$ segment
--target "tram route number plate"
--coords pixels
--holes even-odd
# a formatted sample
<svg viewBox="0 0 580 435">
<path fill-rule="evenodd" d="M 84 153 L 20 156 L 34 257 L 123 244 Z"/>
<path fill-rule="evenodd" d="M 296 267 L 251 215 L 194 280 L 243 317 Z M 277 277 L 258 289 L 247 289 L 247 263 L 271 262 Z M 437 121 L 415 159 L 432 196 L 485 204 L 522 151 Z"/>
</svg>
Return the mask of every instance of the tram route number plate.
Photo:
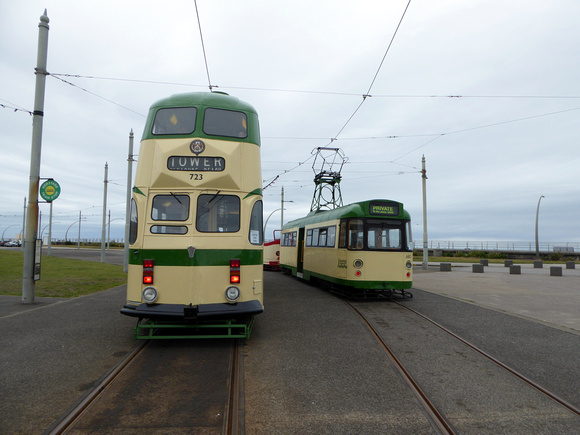
<svg viewBox="0 0 580 435">
<path fill-rule="evenodd" d="M 225 159 L 222 157 L 210 157 L 208 156 L 204 157 L 182 156 L 172 156 L 168 158 L 167 165 L 168 170 L 175 171 L 194 171 L 199 172 L 204 171 L 209 172 L 220 171 L 224 171 L 225 167 Z"/>
</svg>

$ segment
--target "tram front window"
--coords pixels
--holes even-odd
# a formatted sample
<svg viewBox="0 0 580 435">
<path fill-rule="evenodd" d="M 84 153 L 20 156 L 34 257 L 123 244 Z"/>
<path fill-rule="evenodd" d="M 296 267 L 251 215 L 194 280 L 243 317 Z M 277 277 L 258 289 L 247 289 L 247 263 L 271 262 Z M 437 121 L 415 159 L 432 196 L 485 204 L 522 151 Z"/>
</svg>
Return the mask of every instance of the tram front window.
<svg viewBox="0 0 580 435">
<path fill-rule="evenodd" d="M 189 217 L 189 209 L 190 199 L 188 195 L 182 195 L 173 194 L 169 195 L 156 195 L 153 199 L 151 215 L 152 219 L 158 221 L 186 221 Z"/>
<path fill-rule="evenodd" d="M 197 109 L 194 107 L 188 107 L 184 108 L 167 108 L 159 109 L 156 113 L 152 129 L 152 134 L 159 135 L 190 134 L 194 132 L 196 123 Z"/>
<path fill-rule="evenodd" d="M 198 232 L 238 232 L 240 228 L 240 200 L 238 196 L 231 195 L 207 194 L 203 194 L 198 197 L 196 221 L 196 227 Z"/>
<path fill-rule="evenodd" d="M 380 221 L 373 221 L 369 220 L 367 223 L 367 245 L 369 249 L 376 250 L 400 250 L 402 247 L 402 231 L 400 227 L 401 223 L 397 221 L 382 222 Z"/>
<path fill-rule="evenodd" d="M 247 121 L 246 114 L 242 112 L 221 109 L 209 108 L 205 110 L 203 125 L 204 134 L 240 138 L 245 138 L 248 136 L 247 127 Z"/>
</svg>

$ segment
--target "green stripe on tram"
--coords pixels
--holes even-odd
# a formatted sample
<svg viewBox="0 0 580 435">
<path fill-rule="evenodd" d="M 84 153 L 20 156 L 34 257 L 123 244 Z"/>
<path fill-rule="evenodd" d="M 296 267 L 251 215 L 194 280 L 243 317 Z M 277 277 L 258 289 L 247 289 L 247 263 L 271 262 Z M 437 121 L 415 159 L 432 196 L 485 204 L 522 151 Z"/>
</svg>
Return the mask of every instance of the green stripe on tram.
<svg viewBox="0 0 580 435">
<path fill-rule="evenodd" d="M 197 249 L 191 259 L 187 249 L 131 249 L 129 257 L 129 264 L 136 265 L 142 265 L 143 260 L 155 260 L 155 266 L 229 266 L 231 259 L 240 259 L 242 266 L 247 265 L 263 265 L 263 251 L 260 249 L 223 249 L 219 250 L 213 249 Z"/>
</svg>

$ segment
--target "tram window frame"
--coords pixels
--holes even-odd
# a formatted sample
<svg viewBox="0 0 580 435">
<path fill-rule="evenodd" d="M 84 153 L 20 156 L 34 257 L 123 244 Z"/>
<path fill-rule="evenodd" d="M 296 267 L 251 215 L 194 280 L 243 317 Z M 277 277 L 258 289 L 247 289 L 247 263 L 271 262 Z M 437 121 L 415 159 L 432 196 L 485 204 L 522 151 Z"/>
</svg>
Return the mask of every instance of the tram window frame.
<svg viewBox="0 0 580 435">
<path fill-rule="evenodd" d="M 130 212 L 129 236 L 129 245 L 133 245 L 136 241 L 138 236 L 138 211 L 136 201 L 132 197 L 131 201 Z"/>
<path fill-rule="evenodd" d="M 366 226 L 366 241 L 368 249 L 374 251 L 400 251 L 405 249 L 405 246 L 403 234 L 403 222 L 396 220 L 367 219 Z M 382 233 L 377 234 L 378 229 Z"/>
<path fill-rule="evenodd" d="M 151 213 L 151 219 L 155 221 L 176 221 L 181 222 L 189 220 L 190 200 L 189 194 L 176 194 L 172 193 L 170 194 L 159 194 L 154 196 L 152 200 Z M 160 201 L 169 201 L 161 204 Z M 180 209 L 181 213 L 176 212 Z"/>
<path fill-rule="evenodd" d="M 306 233 L 306 246 L 308 247 L 312 246 L 312 229 L 308 229 Z"/>
<path fill-rule="evenodd" d="M 339 243 L 338 247 L 343 249 L 348 247 L 347 246 L 347 220 L 342 220 L 339 225 Z"/>
<path fill-rule="evenodd" d="M 157 110 L 151 129 L 151 133 L 156 136 L 175 135 L 188 135 L 194 133 L 196 128 L 197 117 L 198 109 L 195 107 L 170 107 L 168 108 L 161 108 Z M 175 117 L 175 121 L 171 119 Z"/>
<path fill-rule="evenodd" d="M 150 227 L 150 231 L 152 234 L 173 235 L 183 235 L 187 234 L 188 230 L 187 226 L 181 225 L 183 226 L 173 225 L 153 225 Z"/>
<path fill-rule="evenodd" d="M 216 108 L 206 108 L 204 112 L 203 128 L 203 132 L 208 135 L 215 136 L 219 136 L 244 139 L 248 137 L 248 120 L 245 112 Z M 239 122 L 241 122 L 241 126 L 233 128 L 234 122 Z M 242 115 L 242 117 L 237 119 L 232 118 L 234 114 L 238 115 Z M 220 116 L 213 117 L 219 114 Z"/>
<path fill-rule="evenodd" d="M 319 233 L 318 246 L 321 247 L 326 247 L 327 245 L 327 232 L 328 228 L 326 227 L 319 229 Z"/>
<path fill-rule="evenodd" d="M 215 194 L 200 194 L 197 199 L 196 214 L 196 230 L 201 233 L 236 233 L 240 231 L 240 224 L 241 202 L 239 197 L 235 195 L 221 195 L 217 193 Z M 227 214 L 225 222 L 223 216 L 219 216 L 217 211 L 212 211 L 218 204 L 227 207 L 235 207 L 232 209 L 225 210 Z M 201 219 L 206 217 L 206 213 L 214 213 L 214 216 L 207 216 L 209 219 L 205 222 Z M 214 203 L 209 210 L 201 212 L 202 208 L 206 208 L 212 202 Z M 204 205 L 201 201 L 206 199 L 209 196 L 209 200 Z M 223 200 L 232 201 L 229 203 L 220 204 Z M 226 221 L 233 217 L 236 220 Z M 217 221 L 221 218 L 221 222 Z M 227 224 L 220 226 L 220 224 Z"/>
<path fill-rule="evenodd" d="M 319 239 L 319 228 L 314 228 L 312 234 L 312 247 L 318 247 Z"/>
<path fill-rule="evenodd" d="M 250 223 L 248 236 L 249 240 L 252 245 L 263 245 L 263 207 L 262 202 L 263 201 L 259 200 L 253 205 L 250 219 Z"/>
<path fill-rule="evenodd" d="M 348 249 L 355 250 L 363 250 L 365 246 L 364 247 L 365 237 L 365 228 L 363 219 L 350 219 L 348 222 Z M 352 236 L 356 230 L 356 238 Z M 360 228 L 357 227 L 360 226 Z"/>
<path fill-rule="evenodd" d="M 334 248 L 336 243 L 336 226 L 331 226 L 329 227 L 328 228 L 327 237 L 327 241 L 326 246 L 329 247 Z"/>
</svg>

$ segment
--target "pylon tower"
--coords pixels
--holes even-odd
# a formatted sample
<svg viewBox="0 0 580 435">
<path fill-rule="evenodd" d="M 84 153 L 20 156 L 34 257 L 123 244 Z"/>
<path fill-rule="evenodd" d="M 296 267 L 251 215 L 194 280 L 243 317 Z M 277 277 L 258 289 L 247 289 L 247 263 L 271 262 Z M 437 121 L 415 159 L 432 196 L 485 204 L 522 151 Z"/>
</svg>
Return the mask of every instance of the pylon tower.
<svg viewBox="0 0 580 435">
<path fill-rule="evenodd" d="M 312 167 L 315 175 L 314 179 L 315 187 L 313 198 L 310 211 L 315 213 L 322 210 L 330 210 L 342 206 L 343 204 L 340 188 L 341 174 L 342 167 L 346 163 L 348 159 L 340 148 L 319 147 L 313 150 L 316 155 Z"/>
</svg>

